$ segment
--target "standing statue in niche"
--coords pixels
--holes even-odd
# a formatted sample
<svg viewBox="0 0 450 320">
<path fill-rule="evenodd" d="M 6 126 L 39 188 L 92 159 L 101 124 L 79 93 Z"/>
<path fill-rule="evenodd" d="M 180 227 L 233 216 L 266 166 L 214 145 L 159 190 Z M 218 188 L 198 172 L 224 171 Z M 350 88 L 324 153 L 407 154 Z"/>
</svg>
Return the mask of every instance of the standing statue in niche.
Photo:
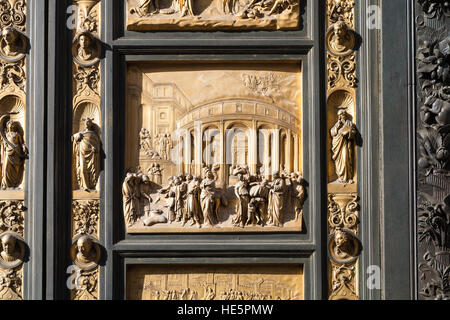
<svg viewBox="0 0 450 320">
<path fill-rule="evenodd" d="M 28 159 L 28 150 L 24 142 L 24 133 L 21 125 L 19 122 L 10 120 L 10 115 L 5 115 L 0 118 L 1 149 L 1 189 L 15 188 L 19 188 L 23 180 L 25 159 Z"/>
<path fill-rule="evenodd" d="M 353 184 L 354 172 L 354 154 L 355 142 L 357 131 L 355 124 L 351 121 L 350 116 L 345 109 L 340 109 L 338 112 L 338 120 L 334 127 L 331 129 L 332 145 L 332 160 L 334 161 L 336 173 L 338 177 L 338 182 L 345 184 Z"/>
<path fill-rule="evenodd" d="M 85 121 L 85 130 L 74 135 L 72 140 L 73 142 L 73 151 L 76 158 L 76 172 L 79 188 L 82 190 L 95 190 L 96 188 L 100 172 L 100 157 L 101 143 L 98 126 L 93 121 L 93 119 L 88 118 L 83 120 Z"/>
</svg>

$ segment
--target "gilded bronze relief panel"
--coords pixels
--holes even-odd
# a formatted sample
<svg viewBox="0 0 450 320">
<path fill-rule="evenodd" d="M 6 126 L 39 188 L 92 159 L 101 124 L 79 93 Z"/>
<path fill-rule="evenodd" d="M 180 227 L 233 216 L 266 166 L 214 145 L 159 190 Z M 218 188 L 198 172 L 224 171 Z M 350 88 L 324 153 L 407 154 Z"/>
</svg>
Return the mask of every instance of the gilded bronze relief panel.
<svg viewBox="0 0 450 320">
<path fill-rule="evenodd" d="M 127 285 L 126 296 L 128 300 L 304 300 L 304 271 L 303 265 L 260 265 L 256 264 L 246 265 L 232 264 L 234 265 L 127 265 Z"/>
<path fill-rule="evenodd" d="M 302 232 L 303 206 L 307 196 L 306 184 L 302 172 L 302 133 L 301 124 L 302 70 L 300 62 L 235 62 L 133 63 L 128 64 L 127 85 L 125 165 L 127 170 L 122 187 L 124 217 L 128 233 L 207 232 Z"/>
<path fill-rule="evenodd" d="M 288 30 L 298 28 L 300 13 L 300 0 L 294 0 L 197 0 L 126 0 L 127 29 L 137 31 L 172 30 L 199 30 L 203 31 L 216 30 Z"/>
</svg>

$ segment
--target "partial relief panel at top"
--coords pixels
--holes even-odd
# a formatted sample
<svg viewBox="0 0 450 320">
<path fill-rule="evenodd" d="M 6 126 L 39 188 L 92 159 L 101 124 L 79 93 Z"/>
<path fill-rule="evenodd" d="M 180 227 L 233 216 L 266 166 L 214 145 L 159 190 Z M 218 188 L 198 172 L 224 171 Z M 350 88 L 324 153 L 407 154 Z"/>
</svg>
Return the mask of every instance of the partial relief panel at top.
<svg viewBox="0 0 450 320">
<path fill-rule="evenodd" d="M 174 30 L 201 30 L 205 31 L 212 30 L 288 30 L 297 29 L 299 25 L 300 9 L 300 0 L 295 0 L 127 0 L 127 30 L 134 31 L 150 31 L 159 30 L 163 31 Z"/>
</svg>

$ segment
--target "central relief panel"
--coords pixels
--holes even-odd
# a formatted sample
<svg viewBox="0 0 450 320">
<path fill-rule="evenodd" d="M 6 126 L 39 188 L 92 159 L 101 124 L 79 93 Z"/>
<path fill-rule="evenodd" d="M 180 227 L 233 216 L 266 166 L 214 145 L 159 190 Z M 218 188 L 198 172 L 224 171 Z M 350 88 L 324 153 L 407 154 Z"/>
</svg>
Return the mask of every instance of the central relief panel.
<svg viewBox="0 0 450 320">
<path fill-rule="evenodd" d="M 129 63 L 127 75 L 127 98 L 125 126 L 125 163 L 127 171 L 122 185 L 124 219 L 128 233 L 229 232 L 302 232 L 303 206 L 307 196 L 306 184 L 302 172 L 302 137 L 301 120 L 302 74 L 300 61 L 266 62 L 173 62 Z"/>
</svg>

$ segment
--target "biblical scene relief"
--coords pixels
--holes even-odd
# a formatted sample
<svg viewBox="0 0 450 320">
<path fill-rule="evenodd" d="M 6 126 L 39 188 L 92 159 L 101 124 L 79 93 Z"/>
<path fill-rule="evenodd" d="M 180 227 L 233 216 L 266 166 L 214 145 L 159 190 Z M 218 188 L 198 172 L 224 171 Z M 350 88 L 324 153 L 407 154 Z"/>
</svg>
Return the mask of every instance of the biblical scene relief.
<svg viewBox="0 0 450 320">
<path fill-rule="evenodd" d="M 303 265 L 222 265 L 218 266 L 210 265 L 186 265 L 174 266 L 128 265 L 127 270 L 127 300 L 134 300 L 304 300 Z"/>
<path fill-rule="evenodd" d="M 231 30 L 264 29 L 273 30 L 298 28 L 300 11 L 300 0 L 295 0 L 127 0 L 128 21 L 127 26 L 128 30 Z"/>
<path fill-rule="evenodd" d="M 301 69 L 299 63 L 237 63 L 203 63 L 154 65 L 130 64 L 128 75 L 128 96 L 126 118 L 126 173 L 122 187 L 124 216 L 127 229 L 129 233 L 154 232 L 231 232 L 289 231 L 300 232 L 302 228 L 303 208 L 307 195 L 307 184 L 302 174 L 301 159 Z"/>
</svg>

